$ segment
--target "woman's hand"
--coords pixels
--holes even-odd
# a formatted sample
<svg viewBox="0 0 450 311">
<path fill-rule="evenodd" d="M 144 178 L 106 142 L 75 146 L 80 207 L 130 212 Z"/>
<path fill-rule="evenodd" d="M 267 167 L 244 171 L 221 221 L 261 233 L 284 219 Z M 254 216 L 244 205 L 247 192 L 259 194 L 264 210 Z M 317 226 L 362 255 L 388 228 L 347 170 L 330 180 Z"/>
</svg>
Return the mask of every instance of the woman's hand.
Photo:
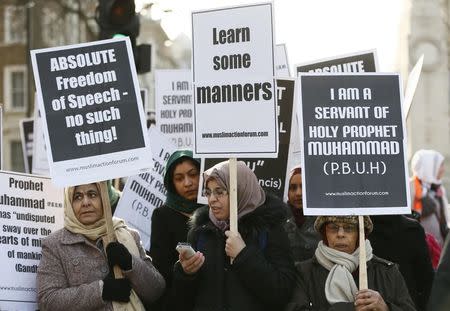
<svg viewBox="0 0 450 311">
<path fill-rule="evenodd" d="M 109 266 L 112 270 L 115 265 L 118 265 L 122 270 L 127 271 L 132 269 L 132 256 L 126 247 L 122 244 L 118 242 L 112 242 L 107 245 L 106 250 L 107 257 Z"/>
<path fill-rule="evenodd" d="M 196 252 L 193 256 L 189 257 L 187 256 L 188 252 L 187 250 L 183 250 L 179 255 L 179 261 L 185 273 L 190 275 L 194 274 L 200 269 L 203 264 L 205 260 L 205 259 L 204 255 L 200 252 Z"/>
<path fill-rule="evenodd" d="M 358 291 L 355 298 L 355 311 L 389 311 L 387 306 L 379 292 L 369 289 L 363 289 L 365 290 Z"/>
<path fill-rule="evenodd" d="M 246 245 L 241 236 L 239 232 L 224 231 L 227 238 L 226 240 L 225 249 L 226 254 L 231 258 L 236 258 L 240 252 L 244 249 Z"/>
</svg>

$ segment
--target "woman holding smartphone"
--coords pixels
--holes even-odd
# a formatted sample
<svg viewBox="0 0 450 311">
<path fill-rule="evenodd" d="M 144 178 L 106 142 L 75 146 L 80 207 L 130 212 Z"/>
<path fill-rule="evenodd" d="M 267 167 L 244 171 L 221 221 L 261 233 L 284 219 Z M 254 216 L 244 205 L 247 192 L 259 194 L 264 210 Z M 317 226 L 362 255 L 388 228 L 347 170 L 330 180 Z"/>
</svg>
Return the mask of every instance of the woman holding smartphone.
<svg viewBox="0 0 450 311">
<path fill-rule="evenodd" d="M 241 161 L 237 162 L 237 177 L 238 233 L 229 231 L 230 202 L 229 197 L 229 162 L 225 160 L 204 172 L 204 193 L 209 203 L 195 212 L 192 221 L 192 227 L 188 235 L 188 240 L 197 251 L 193 256 L 188 256 L 187 252 L 181 252 L 179 259 L 174 268 L 173 294 L 176 299 L 172 299 L 173 303 L 171 310 L 193 310 L 197 311 L 232 310 L 280 310 L 288 300 L 295 278 L 294 273 L 295 269 L 288 239 L 283 227 L 286 208 L 281 200 L 266 194 L 259 184 L 256 175 Z"/>
<path fill-rule="evenodd" d="M 152 227 L 150 255 L 153 259 L 153 263 L 163 276 L 166 282 L 166 293 L 156 304 L 152 306 L 152 310 L 166 310 L 167 293 L 170 289 L 172 282 L 173 265 L 178 259 L 178 253 L 175 249 L 177 243 L 186 241 L 188 229 L 188 220 L 195 210 L 201 205 L 197 203 L 197 196 L 199 183 L 200 165 L 197 159 L 193 158 L 192 150 L 178 150 L 173 153 L 168 160 L 164 177 L 164 184 L 167 191 L 167 198 L 163 206 L 154 210 L 152 217 Z"/>
</svg>

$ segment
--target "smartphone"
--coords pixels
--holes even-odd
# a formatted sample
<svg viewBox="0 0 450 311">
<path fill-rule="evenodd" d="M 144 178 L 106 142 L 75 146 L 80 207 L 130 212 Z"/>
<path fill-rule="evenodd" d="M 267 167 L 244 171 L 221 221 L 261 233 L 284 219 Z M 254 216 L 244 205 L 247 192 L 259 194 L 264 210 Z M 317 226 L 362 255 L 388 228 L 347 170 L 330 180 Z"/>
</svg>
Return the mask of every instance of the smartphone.
<svg viewBox="0 0 450 311">
<path fill-rule="evenodd" d="M 181 253 L 183 251 L 185 251 L 185 255 L 189 258 L 195 255 L 196 252 L 195 251 L 189 243 L 179 242 L 176 247 L 176 251 L 177 249 L 178 253 Z"/>
</svg>

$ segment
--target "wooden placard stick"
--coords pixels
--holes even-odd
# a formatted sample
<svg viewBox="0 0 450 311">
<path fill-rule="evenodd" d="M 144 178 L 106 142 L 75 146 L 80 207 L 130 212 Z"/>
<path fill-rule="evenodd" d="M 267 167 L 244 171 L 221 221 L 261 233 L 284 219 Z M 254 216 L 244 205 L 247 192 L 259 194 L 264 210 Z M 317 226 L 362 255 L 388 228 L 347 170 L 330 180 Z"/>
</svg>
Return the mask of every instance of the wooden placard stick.
<svg viewBox="0 0 450 311">
<path fill-rule="evenodd" d="M 230 232 L 238 232 L 237 202 L 237 162 L 236 158 L 229 158 L 229 165 L 230 185 L 229 189 L 230 209 Z M 231 257 L 231 263 L 233 263 L 233 259 Z"/>
<path fill-rule="evenodd" d="M 105 181 L 100 183 L 101 190 L 100 188 L 101 197 L 103 208 L 103 216 L 106 222 L 106 230 L 107 234 L 103 239 L 105 250 L 107 245 L 112 242 L 117 241 L 113 226 L 112 216 L 110 202 L 108 194 L 107 182 Z M 123 274 L 120 268 L 116 265 L 113 270 L 116 279 L 123 278 Z"/>
<path fill-rule="evenodd" d="M 364 216 L 359 215 L 358 217 L 359 225 L 359 250 L 360 248 L 359 257 L 359 290 L 366 289 L 368 289 L 367 272 L 366 253 L 365 242 L 364 221 Z"/>
</svg>

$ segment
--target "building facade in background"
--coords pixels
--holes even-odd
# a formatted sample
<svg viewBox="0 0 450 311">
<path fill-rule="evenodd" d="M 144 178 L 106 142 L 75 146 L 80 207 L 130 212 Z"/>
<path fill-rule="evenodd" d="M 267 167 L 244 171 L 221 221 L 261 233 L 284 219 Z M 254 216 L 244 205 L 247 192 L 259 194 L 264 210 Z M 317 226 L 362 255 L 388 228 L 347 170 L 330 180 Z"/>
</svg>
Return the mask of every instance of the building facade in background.
<svg viewBox="0 0 450 311">
<path fill-rule="evenodd" d="M 409 60 L 408 73 L 423 53 L 424 55 L 424 64 L 411 109 L 407 124 L 408 138 L 408 153 L 410 158 L 418 149 L 434 149 L 442 153 L 446 159 L 445 165 L 446 169 L 444 180 L 447 189 L 450 189 L 450 103 L 449 99 L 450 91 L 450 72 L 449 62 L 450 26 L 449 22 L 450 0 L 411 0 L 411 5 L 409 25 L 409 32 L 407 50 L 402 51 Z"/>
<path fill-rule="evenodd" d="M 49 1 L 39 0 L 1 0 L 0 5 L 0 103 L 3 107 L 3 169 L 7 170 L 23 172 L 24 167 L 19 127 L 19 121 L 24 118 L 33 116 L 35 87 L 31 70 L 29 50 L 34 49 L 89 41 L 96 33 L 96 26 L 93 18 L 97 1 L 93 0 L 53 0 Z M 92 12 L 89 16 L 84 12 Z"/>
</svg>

